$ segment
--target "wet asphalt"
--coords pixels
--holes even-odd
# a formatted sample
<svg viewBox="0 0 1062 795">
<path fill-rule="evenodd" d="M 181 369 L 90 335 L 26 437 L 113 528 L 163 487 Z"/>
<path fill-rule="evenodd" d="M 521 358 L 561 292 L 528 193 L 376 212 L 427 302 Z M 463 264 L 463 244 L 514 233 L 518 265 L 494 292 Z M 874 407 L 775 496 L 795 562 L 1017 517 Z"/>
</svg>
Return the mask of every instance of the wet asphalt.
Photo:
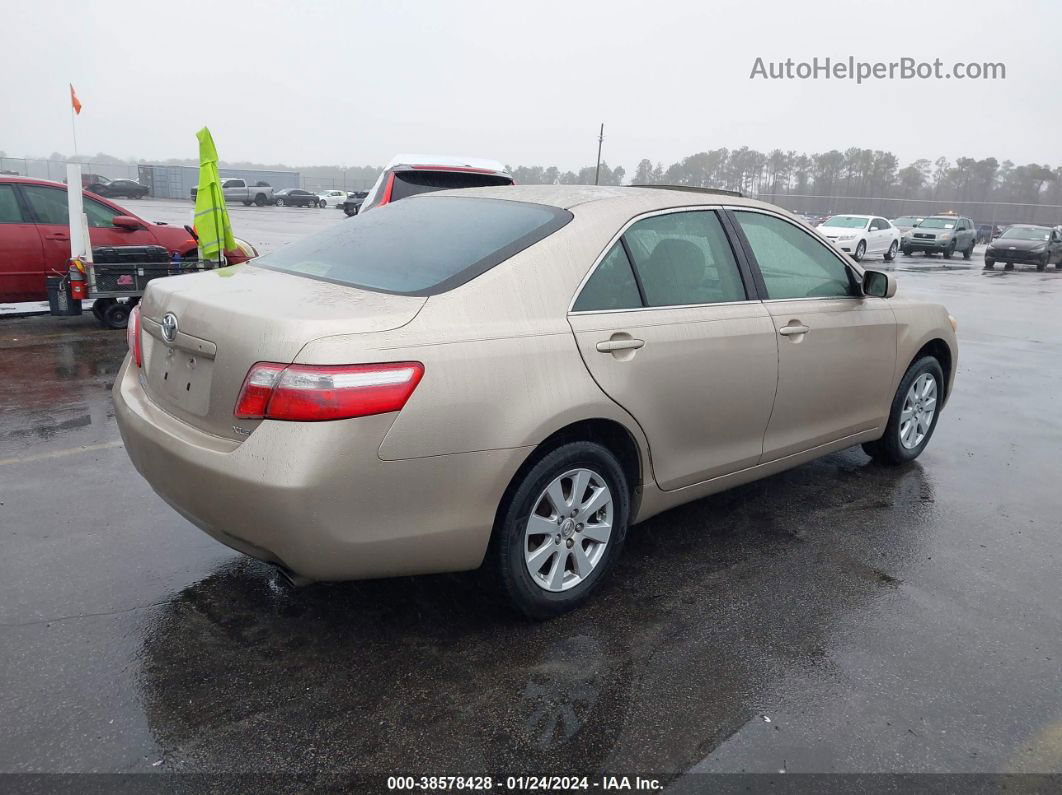
<svg viewBox="0 0 1062 795">
<path fill-rule="evenodd" d="M 125 350 L 124 334 L 98 329 L 92 317 L 0 319 L 0 772 L 226 772 L 296 774 L 303 784 L 328 787 L 369 780 L 377 790 L 389 774 L 652 774 L 682 791 L 689 772 L 1062 772 L 1062 271 L 983 272 L 977 255 L 973 262 L 901 257 L 895 264 L 902 294 L 944 302 L 959 320 L 960 362 L 955 391 L 926 453 L 913 465 L 883 469 L 856 448 L 664 514 L 636 528 L 610 581 L 584 609 L 548 623 L 527 623 L 498 604 L 473 573 L 290 589 L 267 567 L 220 546 L 169 509 L 134 471 L 119 441 L 109 391 Z"/>
</svg>

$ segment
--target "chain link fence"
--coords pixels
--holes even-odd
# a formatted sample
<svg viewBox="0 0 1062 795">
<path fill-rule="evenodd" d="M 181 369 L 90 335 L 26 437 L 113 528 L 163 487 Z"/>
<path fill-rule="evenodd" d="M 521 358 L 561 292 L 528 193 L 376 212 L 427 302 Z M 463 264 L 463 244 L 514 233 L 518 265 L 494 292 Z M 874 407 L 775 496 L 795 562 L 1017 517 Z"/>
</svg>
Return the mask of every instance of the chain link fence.
<svg viewBox="0 0 1062 795">
<path fill-rule="evenodd" d="M 977 224 L 1005 226 L 1016 223 L 1041 224 L 1051 226 L 1062 224 L 1062 205 L 1002 202 L 983 202 L 909 199 L 905 198 L 824 196 L 815 195 L 759 193 L 755 198 L 784 207 L 792 212 L 826 216 L 844 213 L 876 215 L 891 219 L 903 216 L 925 216 L 948 213 L 969 217 Z"/>
<path fill-rule="evenodd" d="M 137 180 L 139 166 L 135 164 L 120 164 L 95 162 L 89 159 L 79 160 L 58 160 L 23 158 L 0 157 L 0 174 L 11 174 L 61 182 L 66 180 L 66 166 L 69 161 L 81 164 L 83 174 L 97 174 L 112 180 L 117 179 Z"/>
<path fill-rule="evenodd" d="M 65 160 L 26 158 L 0 157 L 0 173 L 24 176 L 61 182 L 66 180 L 66 162 L 76 162 L 81 165 L 83 174 L 99 175 L 111 180 L 126 179 L 143 182 L 141 171 L 143 167 L 162 169 L 189 168 L 182 166 L 160 166 L 152 164 L 132 164 L 100 162 L 91 159 Z M 289 174 L 295 177 L 298 187 L 315 193 L 326 190 L 342 190 L 348 192 L 367 190 L 372 187 L 376 177 L 364 178 L 342 170 L 331 173 L 274 172 L 250 169 L 220 168 L 221 176 L 245 176 L 252 182 L 260 180 L 269 181 L 271 175 L 284 174 L 285 178 L 272 180 L 271 184 L 274 188 L 295 187 L 287 179 Z M 184 190 L 179 198 L 185 198 L 191 195 Z"/>
</svg>

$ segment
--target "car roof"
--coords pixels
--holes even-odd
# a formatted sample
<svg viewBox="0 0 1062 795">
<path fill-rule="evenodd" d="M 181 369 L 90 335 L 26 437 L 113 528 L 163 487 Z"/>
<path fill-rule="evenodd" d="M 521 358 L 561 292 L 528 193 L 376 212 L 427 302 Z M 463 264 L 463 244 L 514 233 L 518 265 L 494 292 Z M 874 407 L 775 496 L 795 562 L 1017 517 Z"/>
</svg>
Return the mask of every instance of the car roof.
<svg viewBox="0 0 1062 795">
<path fill-rule="evenodd" d="M 65 183 L 51 180 L 46 180 L 24 176 L 0 175 L 0 182 L 15 182 L 65 188 L 67 187 Z"/>
<path fill-rule="evenodd" d="M 868 219 L 880 217 L 881 216 L 867 215 L 863 214 L 845 213 L 837 213 L 829 215 L 828 218 L 848 217 L 853 218 L 857 218 Z"/>
<path fill-rule="evenodd" d="M 402 167 L 431 166 L 446 166 L 460 168 L 471 168 L 508 174 L 506 167 L 500 161 L 483 158 L 446 155 L 414 154 L 405 153 L 397 155 L 385 166 L 384 170 Z"/>
<path fill-rule="evenodd" d="M 624 207 L 636 213 L 668 208 L 703 205 L 708 206 L 734 206 L 780 210 L 777 206 L 752 199 L 721 194 L 626 186 L 558 185 L 510 185 L 501 186 L 468 188 L 427 193 L 412 198 L 417 199 L 434 196 L 457 196 L 501 199 L 547 205 L 563 209 L 568 209 L 581 205 L 606 203 Z"/>
</svg>

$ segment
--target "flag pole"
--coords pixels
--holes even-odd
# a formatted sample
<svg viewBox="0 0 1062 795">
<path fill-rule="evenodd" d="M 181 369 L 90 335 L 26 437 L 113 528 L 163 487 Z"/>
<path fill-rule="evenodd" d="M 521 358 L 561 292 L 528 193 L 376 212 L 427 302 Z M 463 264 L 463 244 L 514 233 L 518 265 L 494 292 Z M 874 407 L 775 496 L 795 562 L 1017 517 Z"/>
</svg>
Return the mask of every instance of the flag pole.
<svg viewBox="0 0 1062 795">
<path fill-rule="evenodd" d="M 78 148 L 76 135 L 75 111 L 72 102 L 70 107 L 74 154 L 75 160 L 78 156 Z"/>
</svg>

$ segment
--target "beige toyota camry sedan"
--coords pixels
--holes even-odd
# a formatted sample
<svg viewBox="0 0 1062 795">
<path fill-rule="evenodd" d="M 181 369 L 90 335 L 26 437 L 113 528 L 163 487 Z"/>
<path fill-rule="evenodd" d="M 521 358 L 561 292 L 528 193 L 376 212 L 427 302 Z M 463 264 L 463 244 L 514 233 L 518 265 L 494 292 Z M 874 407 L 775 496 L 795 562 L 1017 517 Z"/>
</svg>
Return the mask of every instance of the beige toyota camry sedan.
<svg viewBox="0 0 1062 795">
<path fill-rule="evenodd" d="M 546 617 L 569 610 L 600 585 L 621 552 L 629 527 L 665 510 L 857 444 L 884 463 L 909 462 L 925 450 L 951 389 L 957 361 L 955 322 L 942 307 L 902 299 L 890 274 L 864 270 L 787 212 L 770 205 L 726 195 L 631 187 L 517 186 L 421 195 L 342 222 L 247 265 L 152 282 L 129 328 L 130 351 L 114 387 L 117 419 L 135 467 L 174 509 L 224 544 L 284 569 L 296 581 L 359 579 L 491 567 L 502 592 L 527 616 Z"/>
</svg>

